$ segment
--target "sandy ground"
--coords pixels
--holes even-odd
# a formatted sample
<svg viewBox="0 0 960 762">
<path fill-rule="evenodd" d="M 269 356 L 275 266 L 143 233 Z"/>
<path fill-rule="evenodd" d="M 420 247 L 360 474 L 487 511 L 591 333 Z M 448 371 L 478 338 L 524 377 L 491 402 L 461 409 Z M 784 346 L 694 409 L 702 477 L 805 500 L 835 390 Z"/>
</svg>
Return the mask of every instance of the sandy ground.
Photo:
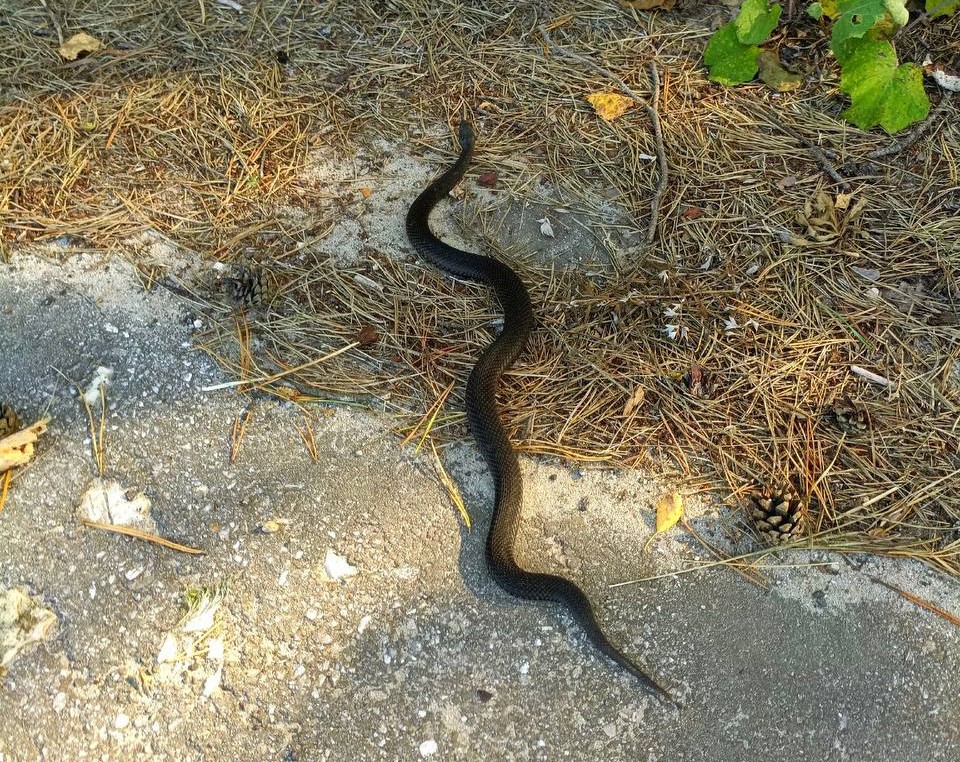
<svg viewBox="0 0 960 762">
<path fill-rule="evenodd" d="M 673 576 L 703 550 L 678 528 L 643 548 L 653 526 L 653 505 L 671 486 L 646 474 L 578 468 L 546 460 L 523 459 L 528 499 L 522 551 L 533 566 L 567 574 L 589 591 L 611 636 L 683 700 L 683 709 L 664 708 L 591 650 L 564 614 L 549 607 L 520 604 L 495 589 L 480 563 L 490 492 L 481 462 L 468 442 L 447 451 L 445 462 L 464 492 L 477 526 L 465 532 L 427 457 L 400 448 L 387 418 L 345 407 L 310 412 L 319 456 L 314 462 L 299 439 L 302 410 L 270 399 L 255 399 L 248 433 L 234 465 L 229 460 L 230 426 L 251 400 L 231 390 L 202 391 L 230 380 L 190 344 L 204 320 L 162 288 L 147 294 L 131 267 L 117 254 L 48 248 L 20 252 L 0 268 L 0 395 L 30 420 L 46 412 L 53 419 L 34 463 L 14 480 L 0 522 L 0 589 L 23 587 L 58 616 L 51 639 L 17 657 L 0 680 L 0 760 L 480 760 L 954 760 L 960 758 L 960 639 L 957 628 L 873 581 L 880 578 L 949 611 L 960 612 L 957 584 L 920 564 L 810 552 L 782 555 L 764 590 L 725 567 Z M 149 497 L 158 534 L 207 552 L 195 557 L 81 525 L 77 507 L 96 473 L 87 418 L 77 394 L 102 366 L 109 368 L 105 477 Z M 373 205 L 328 239 L 334 249 L 378 229 L 378 246 L 403 246 L 400 206 Z M 202 588 L 223 594 L 209 631 L 184 632 L 185 599 Z M 717 538 L 736 520 L 729 510 L 694 497 L 687 510 L 696 527 Z M 419 187 L 433 168 L 408 162 L 395 165 L 407 188 Z M 331 580 L 329 553 L 344 557 L 357 574 Z M 535 216 L 512 211 L 516 235 L 536 235 Z M 613 582 L 665 574 L 639 585 L 611 588 Z M 392 203 L 406 203 L 398 184 Z"/>
</svg>

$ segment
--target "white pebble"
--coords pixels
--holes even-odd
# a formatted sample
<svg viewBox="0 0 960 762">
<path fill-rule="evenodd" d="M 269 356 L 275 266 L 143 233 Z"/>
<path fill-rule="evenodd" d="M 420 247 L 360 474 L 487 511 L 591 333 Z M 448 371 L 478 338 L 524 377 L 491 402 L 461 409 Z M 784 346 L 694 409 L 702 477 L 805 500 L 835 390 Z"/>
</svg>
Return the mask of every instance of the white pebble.
<svg viewBox="0 0 960 762">
<path fill-rule="evenodd" d="M 171 633 L 167 633 L 157 656 L 157 662 L 160 664 L 176 660 L 178 651 L 178 645 L 175 636 Z"/>
<path fill-rule="evenodd" d="M 126 714 L 120 713 L 115 719 L 114 724 L 115 728 L 120 729 L 126 728 L 129 724 L 130 720 Z"/>
<path fill-rule="evenodd" d="M 420 744 L 419 749 L 420 755 L 425 758 L 434 755 L 438 750 L 438 746 L 435 740 L 429 739 Z"/>
<path fill-rule="evenodd" d="M 328 548 L 324 562 L 324 568 L 327 575 L 331 580 L 338 580 L 356 575 L 357 573 L 357 568 L 349 564 L 346 558 L 338 554 L 332 550 Z"/>
</svg>

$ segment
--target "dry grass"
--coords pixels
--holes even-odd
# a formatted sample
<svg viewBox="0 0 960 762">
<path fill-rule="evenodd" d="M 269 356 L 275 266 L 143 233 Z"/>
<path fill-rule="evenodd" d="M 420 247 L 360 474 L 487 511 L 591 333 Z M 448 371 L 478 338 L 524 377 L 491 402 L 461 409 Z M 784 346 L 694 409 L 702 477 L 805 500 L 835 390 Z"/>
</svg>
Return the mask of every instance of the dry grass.
<svg viewBox="0 0 960 762">
<path fill-rule="evenodd" d="M 356 265 L 293 257 L 329 231 L 330 213 L 315 204 L 300 174 L 311 147 L 351 148 L 371 133 L 421 144 L 428 126 L 469 114 L 480 127 L 479 166 L 494 170 L 512 195 L 588 211 L 602 198 L 626 211 L 616 222 L 594 214 L 586 224 L 608 256 L 603 264 L 575 270 L 502 249 L 530 285 L 540 322 L 530 349 L 503 385 L 506 416 L 523 451 L 667 470 L 740 499 L 753 483 L 793 479 L 809 498 L 815 546 L 919 557 L 953 574 L 960 572 L 960 326 L 958 320 L 960 256 L 960 123 L 955 102 L 917 144 L 883 159 L 869 159 L 891 139 L 857 130 L 841 120 L 836 72 L 814 42 L 812 80 L 797 93 L 776 96 L 758 85 L 725 90 L 706 81 L 698 59 L 710 30 L 706 20 L 632 13 L 611 2 L 551 4 L 548 17 L 498 2 L 258 4 L 245 14 L 201 3 L 169 3 L 162 12 L 123 2 L 76 2 L 67 17 L 53 17 L 40 5 L 8 15 L 0 73 L 19 90 L 0 110 L 0 214 L 7 242 L 68 235 L 104 247 L 148 228 L 219 261 L 258 261 L 275 291 L 270 307 L 244 323 L 222 307 L 203 345 L 242 380 L 287 396 L 376 400 L 412 430 L 430 413 L 431 436 L 462 436 L 462 380 L 496 325 L 497 313 L 484 289 L 452 283 L 414 262 L 371 251 Z M 659 106 L 670 177 L 653 246 L 643 244 L 657 172 L 649 120 L 640 108 L 609 124 L 596 119 L 583 97 L 610 84 L 551 53 L 535 30 L 547 21 L 555 43 L 590 58 L 643 94 L 651 62 L 663 78 Z M 900 49 L 939 49 L 946 65 L 960 66 L 960 16 L 913 28 Z M 111 50 L 69 66 L 56 59 L 57 38 L 82 28 L 104 39 Z M 462 213 L 466 228 L 494 240 L 497 215 L 469 194 Z M 810 147 L 825 150 L 854 193 L 846 209 Z M 835 411 L 849 404 L 865 423 L 860 429 L 841 429 Z M 307 210 L 303 218 L 275 214 L 282 203 Z M 879 385 L 850 370 L 859 366 L 888 380 Z M 691 390 L 682 378 L 700 370 L 703 388 Z M 680 326 L 682 340 L 665 335 L 665 324 Z M 433 407 L 455 381 L 451 402 Z"/>
</svg>

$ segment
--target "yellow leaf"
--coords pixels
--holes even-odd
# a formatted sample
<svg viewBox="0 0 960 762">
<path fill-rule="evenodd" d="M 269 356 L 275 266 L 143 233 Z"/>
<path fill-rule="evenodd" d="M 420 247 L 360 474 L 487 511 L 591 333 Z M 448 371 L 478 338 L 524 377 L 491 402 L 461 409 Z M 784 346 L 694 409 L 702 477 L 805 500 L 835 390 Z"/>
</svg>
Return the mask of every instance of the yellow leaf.
<svg viewBox="0 0 960 762">
<path fill-rule="evenodd" d="M 103 46 L 101 42 L 96 38 L 86 33 L 82 32 L 74 35 L 60 45 L 58 50 L 62 57 L 69 61 L 74 61 L 81 57 L 100 50 Z"/>
<path fill-rule="evenodd" d="M 848 208 L 853 197 L 853 194 L 843 193 L 837 193 L 835 201 L 835 208 L 839 211 L 844 211 Z"/>
<path fill-rule="evenodd" d="M 588 101 L 600 117 L 607 121 L 612 121 L 620 116 L 628 110 L 636 105 L 633 99 L 616 93 L 594 93 L 587 96 Z"/>
<path fill-rule="evenodd" d="M 668 530 L 678 522 L 682 516 L 684 511 L 682 498 L 679 493 L 674 492 L 661 498 L 657 506 L 656 519 L 656 532 L 661 533 Z"/>
</svg>

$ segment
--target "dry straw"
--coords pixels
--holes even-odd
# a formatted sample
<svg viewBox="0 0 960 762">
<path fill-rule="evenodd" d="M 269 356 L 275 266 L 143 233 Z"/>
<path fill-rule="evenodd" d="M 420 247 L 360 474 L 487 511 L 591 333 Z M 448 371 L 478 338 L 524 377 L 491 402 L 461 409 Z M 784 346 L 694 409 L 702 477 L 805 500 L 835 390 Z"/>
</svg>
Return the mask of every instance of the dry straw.
<svg viewBox="0 0 960 762">
<path fill-rule="evenodd" d="M 338 219 L 302 172 L 312 146 L 352 148 L 371 137 L 406 138 L 414 151 L 453 154 L 451 142 L 421 137 L 445 117 L 452 125 L 466 112 L 483 135 L 476 160 L 514 197 L 566 206 L 603 255 L 577 268 L 504 249 L 497 214 L 469 189 L 460 211 L 466 237 L 511 261 L 531 287 L 540 323 L 529 350 L 503 383 L 502 402 L 517 443 L 524 452 L 671 471 L 740 499 L 754 483 L 792 479 L 810 501 L 810 545 L 921 558 L 951 573 L 960 572 L 960 424 L 958 290 L 960 263 L 960 121 L 955 103 L 943 102 L 921 139 L 901 147 L 881 134 L 860 132 L 840 119 L 836 70 L 809 21 L 793 19 L 787 39 L 807 67 L 808 86 L 779 96 L 756 84 L 731 90 L 707 83 L 698 60 L 710 31 L 706 20 L 625 10 L 619 3 L 559 3 L 541 12 L 515 3 L 344 3 L 299 5 L 267 0 L 238 15 L 228 4 L 168 3 L 151 16 L 131 2 L 73 2 L 69 17 L 41 4 L 7 14 L 0 75 L 15 93 L 0 109 L 0 217 L 9 240 L 51 239 L 68 233 L 77 244 L 113 245 L 147 229 L 220 262 L 254 261 L 274 290 L 271 302 L 242 325 L 226 308 L 209 306 L 216 327 L 202 342 L 242 383 L 301 400 L 344 398 L 372 401 L 400 417 L 399 430 L 409 434 L 428 417 L 433 438 L 462 437 L 462 380 L 498 325 L 497 309 L 484 289 L 452 283 L 397 253 L 366 252 L 355 265 L 306 257 Z M 585 95 L 612 87 L 599 72 L 609 72 L 652 104 L 650 66 L 659 73 L 660 149 L 645 108 L 604 123 L 588 108 Z M 902 56 L 929 49 L 957 57 L 959 16 L 912 27 L 897 43 Z M 78 28 L 102 38 L 107 50 L 68 65 L 55 55 L 58 39 Z M 661 152 L 670 168 L 652 246 L 647 238 Z M 145 248 L 134 255 L 147 284 L 164 277 L 166 264 Z M 838 411 L 851 409 L 864 425 L 850 428 Z M 597 64 L 580 67 L 559 48 Z M 433 405 L 454 384 L 446 406 Z M 552 46 L 537 31 L 549 27 Z"/>
</svg>

